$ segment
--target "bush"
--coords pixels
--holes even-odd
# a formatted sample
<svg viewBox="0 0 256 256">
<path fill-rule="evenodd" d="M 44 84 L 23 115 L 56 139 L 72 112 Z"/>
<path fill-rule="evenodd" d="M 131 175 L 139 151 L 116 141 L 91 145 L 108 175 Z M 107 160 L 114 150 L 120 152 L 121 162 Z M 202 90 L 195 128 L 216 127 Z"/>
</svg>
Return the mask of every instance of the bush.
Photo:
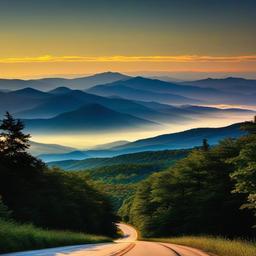
<svg viewBox="0 0 256 256">
<path fill-rule="evenodd" d="M 111 239 L 106 237 L 80 233 L 76 233 L 65 231 L 58 231 L 44 230 L 40 228 L 37 228 L 32 225 L 22 225 L 9 221 L 5 221 L 0 219 L 0 253 L 15 251 L 19 251 L 45 248 L 70 245 L 90 243 L 95 243 L 111 241 Z"/>
<path fill-rule="evenodd" d="M 8 209 L 6 205 L 2 202 L 2 199 L 0 195 L 0 219 L 9 219 L 11 214 L 11 213 Z"/>
<path fill-rule="evenodd" d="M 28 222 L 44 228 L 60 229 L 98 234 L 102 234 L 110 236 L 115 234 L 116 230 L 115 224 L 116 218 L 113 213 L 111 205 L 106 196 L 99 191 L 88 184 L 88 178 L 81 177 L 55 169 L 50 169 L 46 167 L 44 163 L 32 156 L 26 151 L 29 146 L 29 140 L 30 136 L 22 133 L 23 125 L 21 121 L 13 119 L 11 115 L 7 113 L 5 118 L 0 125 L 0 130 L 4 130 L 0 133 L 0 195 L 2 195 L 6 205 L 12 212 L 12 217 L 19 222 Z"/>
<path fill-rule="evenodd" d="M 149 239 L 154 241 L 161 242 L 171 243 L 194 247 L 202 250 L 206 252 L 213 253 L 219 256 L 255 256 L 256 248 L 256 244 L 254 243 L 243 240 L 229 240 L 224 238 L 216 237 L 206 237 L 202 236 L 198 237 L 192 236 L 183 236 L 185 237 L 169 238 L 165 238 Z"/>
</svg>

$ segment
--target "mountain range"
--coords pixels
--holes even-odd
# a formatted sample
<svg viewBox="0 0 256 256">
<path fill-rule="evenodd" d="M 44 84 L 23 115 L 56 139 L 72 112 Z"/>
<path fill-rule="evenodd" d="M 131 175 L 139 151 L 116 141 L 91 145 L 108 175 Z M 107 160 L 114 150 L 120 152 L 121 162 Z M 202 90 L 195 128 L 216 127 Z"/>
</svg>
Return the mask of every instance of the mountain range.
<svg viewBox="0 0 256 256">
<path fill-rule="evenodd" d="M 39 143 L 34 141 L 30 141 L 30 146 L 29 151 L 32 155 L 37 156 L 41 154 L 64 154 L 75 151 L 76 149 L 72 147 L 62 146 L 64 145 L 53 144 L 49 144 Z"/>
<path fill-rule="evenodd" d="M 43 154 L 38 157 L 47 162 L 52 161 L 65 160 L 90 158 L 99 157 L 111 157 L 119 155 L 139 152 L 148 151 L 170 150 L 179 149 L 188 149 L 200 146 L 202 143 L 203 139 L 207 139 L 210 145 L 215 145 L 221 140 L 228 137 L 231 138 L 236 138 L 241 136 L 246 133 L 240 129 L 241 123 L 237 123 L 229 126 L 218 128 L 197 128 L 188 130 L 181 132 L 168 134 L 164 134 L 159 136 L 139 140 L 122 145 L 110 148 L 97 150 L 93 150 L 79 151 L 79 155 L 73 154 L 74 159 L 68 154 Z M 81 157 L 81 152 L 87 156 L 85 157 Z"/>
<path fill-rule="evenodd" d="M 251 94 L 251 93 L 255 94 L 256 92 L 256 80 L 246 79 L 242 78 L 228 77 L 229 78 L 217 79 L 213 79 L 211 78 L 194 81 L 184 82 L 182 84 L 190 85 L 205 88 L 211 88 L 220 90 L 228 92 L 232 92 L 241 93 L 247 95 Z"/>
<path fill-rule="evenodd" d="M 197 86 L 192 84 L 167 82 L 155 79 L 150 79 L 142 77 L 135 77 L 106 84 L 94 86 L 87 90 L 87 92 L 103 96 L 111 97 L 112 96 L 117 96 L 129 99 L 147 101 L 151 101 L 153 100 L 161 103 L 170 104 L 246 104 L 255 105 L 255 97 L 253 96 L 230 90 L 229 91 L 221 90 L 221 85 L 218 89 L 205 86 Z"/>
<path fill-rule="evenodd" d="M 97 158 L 90 158 L 78 161 L 74 160 L 61 161 L 48 163 L 50 167 L 56 166 L 65 170 L 78 170 L 93 169 L 93 173 L 95 173 L 95 168 L 99 168 L 102 167 L 106 168 L 108 165 L 112 169 L 121 165 L 127 165 L 126 168 L 131 168 L 131 165 L 144 166 L 145 169 L 151 169 L 152 167 L 149 166 L 148 162 L 150 162 L 150 165 L 153 165 L 153 171 L 157 171 L 160 166 L 160 170 L 170 166 L 173 162 L 178 160 L 184 157 L 188 154 L 190 150 L 165 150 L 161 151 L 151 151 L 135 153 L 121 155 L 113 157 Z M 103 169 L 102 171 L 108 175 Z"/>
<path fill-rule="evenodd" d="M 79 89 L 84 90 L 89 88 L 95 85 L 100 84 L 108 83 L 120 80 L 129 78 L 129 76 L 120 73 L 114 72 L 105 72 L 89 76 L 76 78 L 72 79 L 58 78 L 51 78 L 33 79 L 29 80 L 13 79 L 0 79 L 0 90 L 15 90 L 22 89 L 28 87 L 44 91 L 52 90 L 58 87 L 63 86 L 70 87 L 73 89 Z"/>
<path fill-rule="evenodd" d="M 232 108 L 219 108 L 212 106 L 216 104 L 255 105 L 255 80 L 248 80 L 240 78 L 210 79 L 187 82 L 169 82 L 142 77 L 131 77 L 118 73 L 108 72 L 91 76 L 73 79 L 49 78 L 33 80 L 0 80 L 0 116 L 8 111 L 16 117 L 22 119 L 25 123 L 27 132 L 34 134 L 57 134 L 88 133 L 130 131 L 146 131 L 154 129 L 165 130 L 172 125 L 184 125 L 202 120 L 206 118 L 213 120 L 222 118 L 239 117 L 239 120 L 246 120 L 250 116 L 255 115 L 255 111 L 250 109 Z M 102 147 L 93 151 L 95 156 L 111 155 L 111 152 L 105 153 L 106 148 Z M 83 153 L 77 152 L 70 156 L 79 158 L 84 157 Z M 176 141 L 177 148 L 182 142 Z M 56 150 L 56 153 L 68 153 Z"/>
<path fill-rule="evenodd" d="M 105 131 L 114 131 L 118 129 L 134 129 L 143 126 L 152 128 L 158 124 L 153 122 L 130 115 L 114 111 L 101 105 L 97 104 L 88 104 L 76 110 L 58 115 L 55 117 L 47 119 L 22 119 L 26 125 L 26 131 L 32 131 L 35 133 L 51 133 L 51 134 L 63 132 L 72 134 L 73 132 L 98 131 L 102 130 Z"/>
</svg>

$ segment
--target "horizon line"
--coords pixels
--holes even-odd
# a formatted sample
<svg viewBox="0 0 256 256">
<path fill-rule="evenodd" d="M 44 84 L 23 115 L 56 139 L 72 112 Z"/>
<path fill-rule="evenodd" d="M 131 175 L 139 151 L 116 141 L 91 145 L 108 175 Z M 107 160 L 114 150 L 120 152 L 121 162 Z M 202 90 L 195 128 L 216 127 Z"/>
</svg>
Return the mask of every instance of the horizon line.
<svg viewBox="0 0 256 256">
<path fill-rule="evenodd" d="M 44 56 L 28 57 L 6 57 L 0 58 L 0 64 L 5 64 L 28 63 L 45 63 L 68 62 L 180 62 L 184 63 L 199 62 L 230 62 L 234 63 L 239 62 L 256 62 L 256 55 L 248 55 L 226 56 L 219 56 L 197 55 L 177 55 L 173 56 L 169 55 L 163 56 L 159 55 L 153 56 L 127 56 L 123 55 L 105 56 L 75 56 L 69 55 L 65 56 L 43 55 Z"/>
</svg>

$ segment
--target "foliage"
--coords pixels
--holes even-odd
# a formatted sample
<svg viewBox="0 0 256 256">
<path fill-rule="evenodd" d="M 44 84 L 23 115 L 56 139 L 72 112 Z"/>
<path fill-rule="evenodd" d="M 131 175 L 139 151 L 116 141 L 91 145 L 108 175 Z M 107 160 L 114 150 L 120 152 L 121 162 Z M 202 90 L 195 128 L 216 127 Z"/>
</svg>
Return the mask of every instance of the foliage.
<svg viewBox="0 0 256 256">
<path fill-rule="evenodd" d="M 88 179 L 70 173 L 66 173 L 56 169 L 48 169 L 43 163 L 26 152 L 28 136 L 22 133 L 23 125 L 8 115 L 2 124 L 11 119 L 10 125 L 2 126 L 4 136 L 2 138 L 5 144 L 1 144 L 0 157 L 0 193 L 3 197 L 4 202 L 11 211 L 14 219 L 23 222 L 31 222 L 36 225 L 47 228 L 60 229 L 88 232 L 98 234 L 113 235 L 116 230 L 114 223 L 116 219 L 112 211 L 111 205 L 105 195 L 88 185 Z M 16 131 L 14 134 L 12 130 Z"/>
<path fill-rule="evenodd" d="M 15 251 L 19 251 L 52 247 L 72 245 L 79 244 L 104 242 L 111 241 L 111 239 L 106 237 L 87 234 L 81 233 L 76 233 L 65 231 L 60 231 L 46 230 L 39 228 L 32 226 L 34 225 L 23 224 L 23 225 L 8 221 L 4 221 L 0 219 L 0 253 Z"/>
<path fill-rule="evenodd" d="M 181 236 L 183 237 L 164 238 L 150 239 L 150 241 L 163 242 L 167 243 L 171 243 L 188 246 L 200 249 L 206 252 L 218 255 L 219 256 L 255 256 L 256 247 L 255 243 L 242 240 L 234 239 L 236 240 L 231 240 L 224 238 L 218 237 L 196 236 Z"/>
<path fill-rule="evenodd" d="M 245 208 L 253 209 L 256 215 L 256 134 L 256 122 L 245 125 L 244 130 L 246 126 L 246 128 L 249 133 L 247 140 L 244 146 L 241 150 L 238 156 L 237 156 L 230 161 L 236 166 L 236 171 L 231 174 L 232 179 L 236 182 L 234 192 L 247 194 L 247 202 L 241 206 Z"/>
<path fill-rule="evenodd" d="M 127 200 L 119 211 L 123 218 L 138 227 L 142 235 L 146 237 L 169 235 L 194 234 L 206 234 L 231 236 L 240 236 L 242 235 L 253 236 L 254 231 L 251 227 L 253 223 L 253 215 L 247 210 L 241 210 L 239 209 L 246 199 L 246 195 L 230 193 L 234 187 L 234 182 L 230 179 L 230 175 L 236 168 L 234 164 L 230 159 L 236 158 L 240 153 L 243 148 L 252 138 L 247 136 L 237 140 L 229 139 L 224 140 L 217 146 L 206 151 L 201 149 L 197 149 L 190 153 L 188 157 L 181 160 L 173 167 L 166 171 L 154 174 L 140 184 L 132 201 Z"/>
<path fill-rule="evenodd" d="M 162 169 L 167 167 L 171 165 L 180 159 L 184 158 L 188 154 L 190 150 L 186 150 L 180 149 L 182 150 L 170 150 L 154 151 L 150 151 L 135 153 L 125 154 L 113 157 L 105 158 L 90 158 L 83 160 L 72 160 L 60 161 L 48 163 L 49 167 L 55 166 L 60 168 L 64 170 L 77 170 L 92 169 L 109 166 L 120 165 L 139 164 L 137 165 L 144 164 L 149 164 L 161 167 Z"/>
<path fill-rule="evenodd" d="M 158 165 L 150 164 L 123 164 L 121 165 L 117 165 L 101 167 L 96 169 L 74 172 L 73 173 L 85 178 L 89 177 L 91 181 L 90 184 L 99 190 L 104 192 L 108 197 L 111 201 L 113 206 L 116 211 L 120 208 L 124 200 L 131 196 L 135 192 L 138 182 L 148 177 L 152 173 L 160 171 L 162 169 Z"/>
<path fill-rule="evenodd" d="M 106 166 L 98 168 L 88 170 L 73 172 L 75 174 L 94 181 L 89 183 L 95 187 L 99 190 L 104 192 L 110 199 L 115 210 L 118 211 L 122 204 L 124 200 L 125 200 L 134 194 L 137 184 L 152 174 L 157 172 L 162 171 L 164 165 L 160 162 L 156 163 L 157 162 L 150 163 L 150 159 L 148 163 L 140 164 L 117 164 L 110 166 Z M 169 166 L 173 165 L 177 160 L 171 159 L 173 160 L 169 161 Z M 143 158 L 146 159 L 147 157 L 152 158 L 146 154 L 148 153 L 143 153 Z M 155 152 L 158 157 L 160 157 L 159 152 Z M 168 154 L 170 154 L 166 152 L 160 151 Z M 134 161 L 136 162 L 136 157 Z M 166 160 L 167 163 L 167 157 Z"/>
<path fill-rule="evenodd" d="M 0 219 L 9 219 L 11 215 L 11 213 L 8 209 L 6 205 L 2 202 L 2 199 L 0 195 Z"/>
<path fill-rule="evenodd" d="M 22 133 L 22 131 L 24 127 L 23 123 L 19 120 L 15 120 L 7 111 L 5 118 L 2 122 L 0 126 L 0 130 L 3 130 L 0 134 L 0 150 L 1 154 L 8 155 L 14 154 L 16 153 L 23 152 L 27 149 L 29 148 L 29 140 L 30 136 L 28 133 L 27 135 Z"/>
<path fill-rule="evenodd" d="M 110 184 L 129 184 L 136 183 L 144 179 L 150 175 L 150 174 L 161 171 L 162 169 L 161 165 L 145 163 L 146 164 L 122 164 L 118 165 L 106 166 L 94 169 L 82 171 L 78 172 L 81 174 L 84 173 L 90 175 L 88 176 L 94 180 L 95 180 Z"/>
</svg>

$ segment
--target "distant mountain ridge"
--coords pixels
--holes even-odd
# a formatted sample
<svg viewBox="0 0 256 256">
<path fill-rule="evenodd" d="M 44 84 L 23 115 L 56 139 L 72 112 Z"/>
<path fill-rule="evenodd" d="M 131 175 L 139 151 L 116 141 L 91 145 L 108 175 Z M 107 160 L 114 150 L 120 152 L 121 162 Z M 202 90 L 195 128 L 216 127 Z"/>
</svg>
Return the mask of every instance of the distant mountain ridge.
<svg viewBox="0 0 256 256">
<path fill-rule="evenodd" d="M 194 122 L 202 118 L 213 118 L 228 117 L 230 114 L 247 118 L 249 114 L 254 116 L 255 112 L 247 109 L 222 109 L 214 107 L 208 107 L 192 104 L 180 104 L 191 100 L 182 96 L 174 96 L 176 102 L 180 103 L 176 105 L 165 104 L 157 101 L 157 95 L 163 95 L 170 100 L 170 91 L 176 91 L 189 93 L 193 91 L 210 94 L 217 91 L 191 86 L 183 86 L 145 78 L 138 77 L 136 78 L 129 78 L 114 83 L 117 88 L 123 88 L 123 83 L 128 90 L 143 90 L 143 93 L 139 95 L 143 100 L 125 99 L 120 96 L 112 97 L 101 96 L 89 93 L 85 91 L 75 90 L 65 87 L 59 87 L 46 92 L 31 88 L 24 88 L 19 90 L 7 92 L 0 92 L 0 115 L 3 115 L 5 111 L 8 111 L 16 117 L 24 120 L 28 125 L 28 132 L 32 133 L 37 132 L 46 133 L 55 132 L 70 132 L 106 131 L 114 130 L 125 127 L 130 130 L 137 128 L 147 129 L 152 128 L 152 124 L 161 124 L 161 126 L 173 124 L 185 124 L 189 122 Z M 105 89 L 112 88 L 112 84 L 102 85 Z M 94 116 L 98 114 L 102 121 L 101 124 L 98 119 Z M 99 113 L 95 110 L 99 110 L 100 105 L 102 110 Z M 108 120 L 104 117 L 108 115 Z M 160 90 L 160 94 L 156 92 Z M 88 107 L 90 105 L 95 107 Z M 117 119 L 117 112 L 119 116 Z"/>
<path fill-rule="evenodd" d="M 29 87 L 40 90 L 46 91 L 55 89 L 57 87 L 64 86 L 69 87 L 73 89 L 79 89 L 84 90 L 96 85 L 101 84 L 108 83 L 120 80 L 129 78 L 129 76 L 116 72 L 105 72 L 89 76 L 70 79 L 62 78 L 51 78 L 33 79 L 29 80 L 15 79 L 0 79 L 0 89 L 16 90 L 25 88 Z"/>
<path fill-rule="evenodd" d="M 189 150 L 166 150 L 162 151 L 154 151 L 156 152 L 151 151 L 135 153 L 121 155 L 113 157 L 97 158 L 90 158 L 78 161 L 74 160 L 60 161 L 47 163 L 51 167 L 56 166 L 65 170 L 73 170 L 92 169 L 109 166 L 112 167 L 125 164 L 126 165 L 132 164 L 139 165 L 144 165 L 149 163 L 154 164 L 154 170 L 156 166 L 160 166 L 163 168 L 169 165 L 174 161 L 176 161 L 186 156 L 189 152 Z M 149 169 L 149 166 L 145 167 Z"/>
<path fill-rule="evenodd" d="M 201 101 L 197 99 L 187 97 L 178 93 L 182 85 L 177 85 L 173 83 L 166 82 L 154 79 L 150 79 L 141 77 L 136 77 L 128 79 L 107 84 L 99 85 L 93 87 L 87 90 L 87 92 L 95 94 L 102 96 L 117 96 L 125 98 L 134 100 L 151 101 L 157 101 L 162 103 L 175 104 L 186 104 L 200 103 Z M 191 87 L 185 87 L 189 90 L 191 90 Z M 200 90 L 205 90 L 203 89 L 197 88 Z"/>
<path fill-rule="evenodd" d="M 30 141 L 30 146 L 29 151 L 32 155 L 37 156 L 43 154 L 65 154 L 76 150 L 75 148 L 61 145 L 55 144 L 49 144 L 41 143 L 33 141 Z"/>
<path fill-rule="evenodd" d="M 162 135 L 146 139 L 137 140 L 137 141 L 129 143 L 119 147 L 115 147 L 114 150 L 128 150 L 137 151 L 152 150 L 173 149 L 181 149 L 190 148 L 201 145 L 203 139 L 207 139 L 211 145 L 217 144 L 220 140 L 229 137 L 236 138 L 245 134 L 245 132 L 240 129 L 241 123 L 237 123 L 229 126 L 218 128 L 196 128 L 177 133 L 167 134 Z"/>
<path fill-rule="evenodd" d="M 127 79 L 118 81 L 107 84 L 97 85 L 87 90 L 88 93 L 98 94 L 97 95 L 110 97 L 111 96 L 117 96 L 133 100 L 148 101 L 156 101 L 162 103 L 173 105 L 174 104 L 233 104 L 256 105 L 254 95 L 247 95 L 247 94 L 230 90 L 228 92 L 217 88 L 211 88 L 202 85 L 200 86 L 195 83 L 175 83 L 141 77 L 134 77 Z"/>
<path fill-rule="evenodd" d="M 227 77 L 229 78 L 217 79 L 209 78 L 200 80 L 184 82 L 182 84 L 197 86 L 204 88 L 210 88 L 217 89 L 230 92 L 234 92 L 241 93 L 245 94 L 256 93 L 256 80 L 240 78 L 238 77 Z"/>
<path fill-rule="evenodd" d="M 87 131 L 103 131 L 121 129 L 133 129 L 137 127 L 144 126 L 155 126 L 159 124 L 153 122 L 130 115 L 114 111 L 99 104 L 88 104 L 76 110 L 70 112 L 66 112 L 55 117 L 47 119 L 23 119 L 23 123 L 24 122 L 28 131 L 31 130 L 36 133 L 39 132 L 48 133 L 50 132 L 52 134 L 62 132 L 69 133 Z"/>
<path fill-rule="evenodd" d="M 242 123 L 238 123 L 229 126 L 218 128 L 197 128 L 175 133 L 168 134 L 164 134 L 159 136 L 139 140 L 125 144 L 121 146 L 112 147 L 112 148 L 104 150 L 89 150 L 83 151 L 88 157 L 86 158 L 101 157 L 111 157 L 126 154 L 148 151 L 170 150 L 183 149 L 188 149 L 200 146 L 202 143 L 203 139 L 207 139 L 211 145 L 215 145 L 221 140 L 228 137 L 232 138 L 236 138 L 241 136 L 245 134 L 245 132 L 239 129 Z M 44 156 L 40 156 L 44 160 L 48 162 L 48 158 L 49 160 L 53 156 L 45 154 Z M 67 160 L 72 159 L 67 157 L 65 159 L 65 154 L 62 154 L 62 158 Z"/>
</svg>

